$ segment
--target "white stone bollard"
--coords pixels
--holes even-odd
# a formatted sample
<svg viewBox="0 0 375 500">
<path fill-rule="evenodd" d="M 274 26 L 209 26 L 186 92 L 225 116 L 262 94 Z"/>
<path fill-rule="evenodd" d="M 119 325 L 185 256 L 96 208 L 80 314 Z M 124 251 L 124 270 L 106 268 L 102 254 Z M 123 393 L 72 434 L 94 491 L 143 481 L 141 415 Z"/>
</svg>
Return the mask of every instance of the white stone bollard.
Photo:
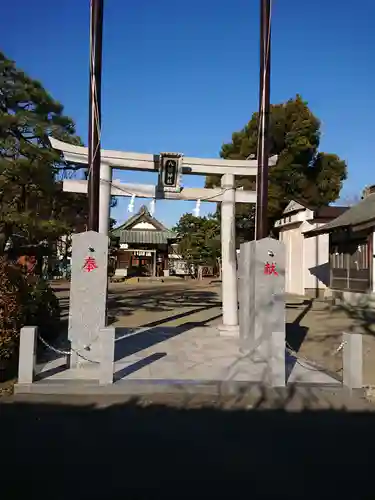
<svg viewBox="0 0 375 500">
<path fill-rule="evenodd" d="M 115 338 L 115 327 L 108 327 L 100 330 L 100 338 L 101 352 L 99 370 L 99 385 L 109 385 L 113 383 L 114 371 Z"/>
<path fill-rule="evenodd" d="M 268 365 L 267 382 L 271 387 L 285 387 L 286 383 L 285 354 L 285 330 L 280 332 L 272 332 L 271 337 L 269 344 L 269 358 L 267 364 Z"/>
<path fill-rule="evenodd" d="M 363 387 L 363 359 L 362 336 L 361 334 L 343 332 L 343 385 L 349 389 L 357 389 Z"/>
<path fill-rule="evenodd" d="M 18 384 L 31 384 L 34 382 L 36 362 L 36 358 L 37 336 L 38 328 L 29 326 L 27 327 L 23 327 L 20 332 L 19 362 L 18 375 Z"/>
</svg>

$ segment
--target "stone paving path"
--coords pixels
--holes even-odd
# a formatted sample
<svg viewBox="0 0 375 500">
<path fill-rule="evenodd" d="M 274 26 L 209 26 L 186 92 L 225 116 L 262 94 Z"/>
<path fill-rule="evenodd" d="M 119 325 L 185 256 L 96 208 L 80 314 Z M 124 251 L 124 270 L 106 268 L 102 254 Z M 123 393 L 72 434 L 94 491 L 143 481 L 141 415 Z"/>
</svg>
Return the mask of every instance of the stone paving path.
<svg viewBox="0 0 375 500">
<path fill-rule="evenodd" d="M 221 283 L 210 284 L 186 281 L 176 282 L 132 285 L 116 284 L 110 285 L 109 296 L 109 313 L 115 326 L 131 328 L 142 327 L 169 327 L 182 325 L 187 322 L 199 324 L 199 325 L 220 323 L 221 309 Z M 290 347 L 302 357 L 320 364 L 334 373 L 340 374 L 342 367 L 342 355 L 334 353 L 341 344 L 343 331 L 356 331 L 364 334 L 364 385 L 375 385 L 375 338 L 374 319 L 369 312 L 363 313 L 345 308 L 331 308 L 328 303 L 317 300 L 310 300 L 299 297 L 287 296 L 287 334 Z M 67 306 L 67 290 L 59 293 L 63 306 Z"/>
<path fill-rule="evenodd" d="M 213 324 L 220 321 L 221 310 L 220 293 L 220 285 L 212 284 L 182 283 L 128 286 L 124 285 L 111 285 L 109 292 L 109 310 L 115 325 L 121 327 L 179 326 L 187 322 Z M 342 359 L 340 354 L 336 355 L 335 351 L 340 344 L 342 331 L 361 331 L 364 335 L 364 380 L 366 385 L 375 385 L 375 336 L 372 330 L 373 321 L 371 315 L 338 308 L 330 308 L 327 304 L 317 300 L 310 301 L 299 297 L 288 297 L 287 304 L 288 339 L 292 348 L 297 350 L 301 356 L 319 363 L 330 370 L 340 372 Z M 361 396 L 349 397 L 335 391 L 330 394 L 325 391 L 312 395 L 311 399 L 317 407 L 327 407 L 331 404 L 355 409 L 372 408 Z M 162 395 L 145 401 L 181 404 L 175 396 Z M 68 291 L 61 286 L 58 292 L 66 316 L 68 300 Z M 209 397 L 195 400 L 194 404 L 218 404 Z M 97 403 L 105 405 L 112 403 L 105 397 L 100 397 Z M 241 403 L 236 402 L 242 407 L 252 407 L 253 402 L 245 400 Z M 375 391 L 371 390 L 367 392 L 371 400 L 375 400 Z M 60 396 L 68 405 L 70 400 L 67 396 Z M 89 401 L 90 398 L 82 398 L 82 402 Z M 292 402 L 292 408 L 300 404 Z M 10 400 L 7 396 L 1 400 Z M 302 400 L 299 395 L 296 400 Z M 232 401 L 224 403 L 231 405 Z M 73 397 L 72 404 L 76 404 Z"/>
</svg>

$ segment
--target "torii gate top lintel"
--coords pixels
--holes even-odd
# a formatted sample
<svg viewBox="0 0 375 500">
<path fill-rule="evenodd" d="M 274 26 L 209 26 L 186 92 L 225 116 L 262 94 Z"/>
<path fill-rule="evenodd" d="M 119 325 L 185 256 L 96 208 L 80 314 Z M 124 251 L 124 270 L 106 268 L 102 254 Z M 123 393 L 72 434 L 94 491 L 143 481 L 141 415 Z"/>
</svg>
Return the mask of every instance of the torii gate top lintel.
<svg viewBox="0 0 375 500">
<path fill-rule="evenodd" d="M 226 173 L 241 176 L 257 176 L 257 160 L 236 160 L 216 158 L 205 158 L 183 157 L 182 174 L 205 175 L 215 174 L 222 175 Z M 154 172 L 158 171 L 159 155 L 130 152 L 124 152 L 112 150 L 107 150 L 101 149 L 101 162 L 116 169 L 127 170 L 150 171 Z M 62 152 L 66 162 L 88 165 L 88 148 L 74 145 L 50 137 L 49 140 L 53 148 Z M 272 166 L 276 164 L 278 156 L 274 156 L 269 159 L 269 165 Z"/>
</svg>

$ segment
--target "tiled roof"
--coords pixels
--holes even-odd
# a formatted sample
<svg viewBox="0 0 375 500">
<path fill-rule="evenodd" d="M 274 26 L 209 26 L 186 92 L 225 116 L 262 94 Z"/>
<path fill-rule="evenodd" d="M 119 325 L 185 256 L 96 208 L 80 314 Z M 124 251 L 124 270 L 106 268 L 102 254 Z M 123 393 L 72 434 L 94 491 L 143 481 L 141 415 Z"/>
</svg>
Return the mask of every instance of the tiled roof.
<svg viewBox="0 0 375 500">
<path fill-rule="evenodd" d="M 177 239 L 177 234 L 171 231 L 144 230 L 119 230 L 116 235 L 120 238 L 120 243 L 141 244 L 152 244 L 156 245 L 163 244 L 167 244 L 169 240 Z"/>
<path fill-rule="evenodd" d="M 360 202 L 347 210 L 339 216 L 328 223 L 315 230 L 305 232 L 305 237 L 314 236 L 318 234 L 329 233 L 337 229 L 342 229 L 362 225 L 374 221 L 374 227 L 375 225 L 375 194 L 369 195 Z"/>
<path fill-rule="evenodd" d="M 150 215 L 149 211 L 145 205 L 143 205 L 138 212 L 128 219 L 123 224 L 112 230 L 112 235 L 118 236 L 121 230 L 129 230 L 135 225 L 140 222 L 146 222 L 154 226 L 156 230 L 161 231 L 168 231 L 168 229 L 159 221 Z"/>
<path fill-rule="evenodd" d="M 315 218 L 321 218 L 325 219 L 330 218 L 336 218 L 345 212 L 349 209 L 349 207 L 339 206 L 323 206 L 316 209 L 314 209 L 314 214 Z"/>
<path fill-rule="evenodd" d="M 314 212 L 314 218 L 335 218 L 345 212 L 350 207 L 340 206 L 333 206 L 327 205 L 319 207 L 314 206 L 307 203 L 303 201 L 293 199 L 290 203 L 294 202 L 297 206 L 291 209 L 287 210 L 290 205 L 288 205 L 283 213 L 288 214 L 302 210 L 302 208 L 310 210 Z"/>
</svg>

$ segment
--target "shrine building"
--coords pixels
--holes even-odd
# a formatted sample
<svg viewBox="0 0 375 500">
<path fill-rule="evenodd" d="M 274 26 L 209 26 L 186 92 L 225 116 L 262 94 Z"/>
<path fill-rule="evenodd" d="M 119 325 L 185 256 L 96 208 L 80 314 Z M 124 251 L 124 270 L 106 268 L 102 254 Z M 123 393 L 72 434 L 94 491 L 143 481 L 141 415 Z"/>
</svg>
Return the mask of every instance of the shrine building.
<svg viewBox="0 0 375 500">
<path fill-rule="evenodd" d="M 139 211 L 120 226 L 112 230 L 112 236 L 118 239 L 119 248 L 116 257 L 116 276 L 168 276 L 173 258 L 174 251 L 172 246 L 177 240 L 177 234 L 168 229 L 159 221 L 152 216 L 146 206 L 142 206 Z"/>
</svg>

